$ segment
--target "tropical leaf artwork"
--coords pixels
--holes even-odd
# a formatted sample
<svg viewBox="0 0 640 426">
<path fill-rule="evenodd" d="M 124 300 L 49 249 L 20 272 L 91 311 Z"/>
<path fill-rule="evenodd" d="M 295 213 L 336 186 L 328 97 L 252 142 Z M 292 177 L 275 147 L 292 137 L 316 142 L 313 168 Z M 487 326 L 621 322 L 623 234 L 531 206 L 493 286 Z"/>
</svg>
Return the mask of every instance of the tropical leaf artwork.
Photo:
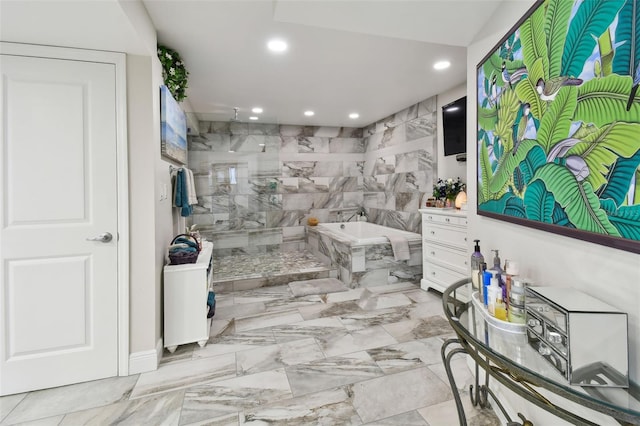
<svg viewBox="0 0 640 426">
<path fill-rule="evenodd" d="M 478 214 L 492 217 L 640 253 L 640 90 L 640 0 L 540 0 L 485 58 L 477 67 Z"/>
</svg>

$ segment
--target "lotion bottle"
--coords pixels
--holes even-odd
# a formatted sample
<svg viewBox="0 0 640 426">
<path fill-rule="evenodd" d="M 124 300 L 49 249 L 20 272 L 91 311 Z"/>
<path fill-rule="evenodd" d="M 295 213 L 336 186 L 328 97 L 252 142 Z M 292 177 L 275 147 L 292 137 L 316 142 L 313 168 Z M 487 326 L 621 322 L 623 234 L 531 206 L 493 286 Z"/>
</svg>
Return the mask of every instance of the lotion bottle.
<svg viewBox="0 0 640 426">
<path fill-rule="evenodd" d="M 475 244 L 474 251 L 471 256 L 471 270 L 472 284 L 474 289 L 478 289 L 481 284 L 478 278 L 480 269 L 482 263 L 484 263 L 484 257 L 480 251 L 479 240 L 474 240 Z"/>
<path fill-rule="evenodd" d="M 492 274 L 489 287 L 487 289 L 487 305 L 489 314 L 495 317 L 495 310 L 496 302 L 499 296 L 501 299 L 501 289 L 498 283 L 497 275 L 499 271 L 493 270 L 488 271 Z"/>
</svg>

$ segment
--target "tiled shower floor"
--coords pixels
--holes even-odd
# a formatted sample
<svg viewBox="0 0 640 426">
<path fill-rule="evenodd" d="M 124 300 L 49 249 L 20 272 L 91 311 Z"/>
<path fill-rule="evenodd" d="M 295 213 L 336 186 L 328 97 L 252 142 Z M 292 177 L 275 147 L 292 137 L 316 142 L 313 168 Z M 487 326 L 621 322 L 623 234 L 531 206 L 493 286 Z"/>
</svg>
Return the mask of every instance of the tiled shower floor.
<svg viewBox="0 0 640 426">
<path fill-rule="evenodd" d="M 276 252 L 261 254 L 242 254 L 220 257 L 214 257 L 213 264 L 213 279 L 214 285 L 222 285 L 226 283 L 246 281 L 261 281 L 251 287 L 256 287 L 285 284 L 291 281 L 303 279 L 322 278 L 330 276 L 331 268 L 321 262 L 309 251 L 297 251 Z"/>
</svg>

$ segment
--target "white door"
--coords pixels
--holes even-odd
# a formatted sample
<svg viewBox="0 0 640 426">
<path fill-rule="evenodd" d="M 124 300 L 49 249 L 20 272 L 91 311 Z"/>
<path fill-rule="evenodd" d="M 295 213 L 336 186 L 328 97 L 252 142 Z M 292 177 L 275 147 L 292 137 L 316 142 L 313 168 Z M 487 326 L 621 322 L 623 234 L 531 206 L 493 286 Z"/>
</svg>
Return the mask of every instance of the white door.
<svg viewBox="0 0 640 426">
<path fill-rule="evenodd" d="M 118 375 L 117 203 L 116 154 L 116 84 L 114 64 L 11 55 L 4 52 L 0 57 L 1 86 L 0 91 L 0 111 L 2 148 L 0 152 L 2 208 L 0 212 L 0 310 L 0 396 Z M 113 236 L 111 241 L 87 240 L 107 233 Z"/>
</svg>

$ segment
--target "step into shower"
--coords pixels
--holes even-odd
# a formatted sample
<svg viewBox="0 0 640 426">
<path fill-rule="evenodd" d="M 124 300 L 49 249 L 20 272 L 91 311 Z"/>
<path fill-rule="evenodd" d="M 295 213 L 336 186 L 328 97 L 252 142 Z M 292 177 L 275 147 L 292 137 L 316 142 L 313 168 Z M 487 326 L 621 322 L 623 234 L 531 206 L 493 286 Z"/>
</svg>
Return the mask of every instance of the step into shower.
<svg viewBox="0 0 640 426">
<path fill-rule="evenodd" d="M 323 263 L 308 251 L 281 251 L 259 254 L 239 254 L 213 258 L 213 289 L 218 293 L 222 293 L 252 289 L 262 287 L 283 285 L 293 281 L 312 280 L 310 279 L 337 277 L 337 270 Z"/>
</svg>

